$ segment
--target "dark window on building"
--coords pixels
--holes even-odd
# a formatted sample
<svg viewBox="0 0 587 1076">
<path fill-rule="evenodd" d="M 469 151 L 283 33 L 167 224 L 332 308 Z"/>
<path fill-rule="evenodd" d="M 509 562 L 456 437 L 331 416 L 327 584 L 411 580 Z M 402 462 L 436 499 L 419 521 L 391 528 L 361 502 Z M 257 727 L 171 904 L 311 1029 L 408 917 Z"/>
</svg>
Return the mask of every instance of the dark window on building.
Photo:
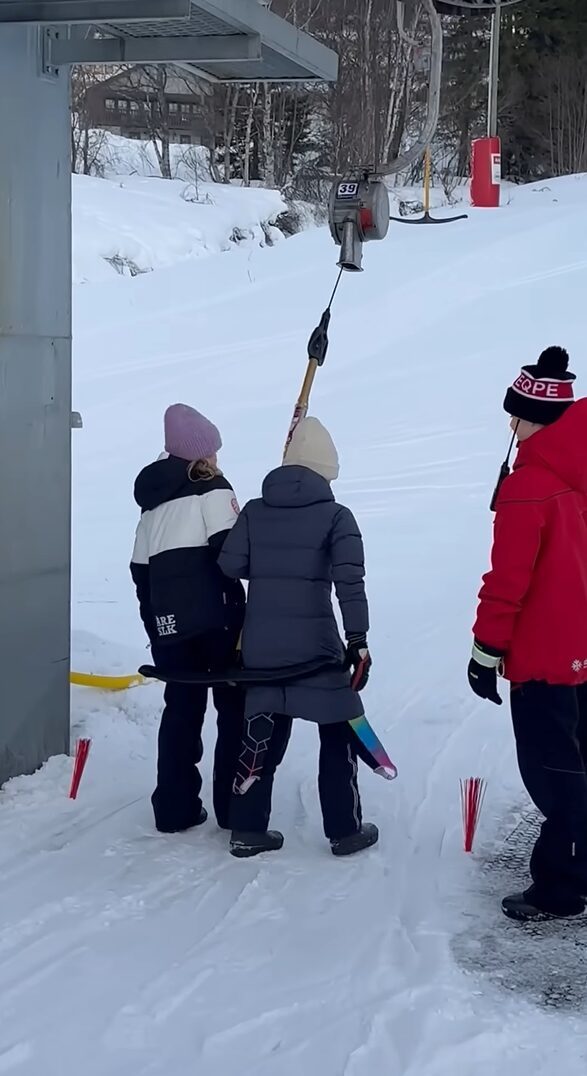
<svg viewBox="0 0 587 1076">
<path fill-rule="evenodd" d="M 181 134 L 180 136 L 180 140 L 181 144 L 187 145 L 191 144 L 191 139 L 190 135 L 185 134 Z"/>
</svg>

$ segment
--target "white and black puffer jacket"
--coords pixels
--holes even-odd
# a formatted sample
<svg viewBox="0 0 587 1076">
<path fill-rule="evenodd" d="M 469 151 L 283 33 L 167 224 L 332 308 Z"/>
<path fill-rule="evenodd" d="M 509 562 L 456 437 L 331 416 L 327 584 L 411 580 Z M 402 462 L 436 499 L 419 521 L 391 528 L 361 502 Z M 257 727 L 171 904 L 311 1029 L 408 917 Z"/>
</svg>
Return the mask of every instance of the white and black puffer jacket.
<svg viewBox="0 0 587 1076">
<path fill-rule="evenodd" d="M 142 513 L 137 529 L 131 567 L 144 626 L 152 644 L 170 644 L 213 632 L 228 631 L 238 636 L 244 615 L 245 596 L 243 587 L 224 576 L 216 562 L 225 538 L 237 519 L 239 510 L 234 491 L 224 476 L 190 479 L 188 463 L 170 455 L 142 469 L 135 482 L 134 495 Z"/>
</svg>

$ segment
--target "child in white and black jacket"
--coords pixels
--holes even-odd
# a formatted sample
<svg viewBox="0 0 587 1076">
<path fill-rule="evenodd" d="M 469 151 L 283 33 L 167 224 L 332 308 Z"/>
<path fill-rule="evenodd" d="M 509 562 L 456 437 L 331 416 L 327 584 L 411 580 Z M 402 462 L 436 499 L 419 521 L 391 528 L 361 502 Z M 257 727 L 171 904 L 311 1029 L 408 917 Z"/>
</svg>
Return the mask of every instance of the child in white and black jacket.
<svg viewBox="0 0 587 1076">
<path fill-rule="evenodd" d="M 165 674 L 187 671 L 218 671 L 234 663 L 234 655 L 244 616 L 245 596 L 242 584 L 225 578 L 216 561 L 224 540 L 237 519 L 239 510 L 233 488 L 217 467 L 217 454 L 223 442 L 216 426 L 192 407 L 176 403 L 165 412 L 165 456 L 143 469 L 135 481 L 135 498 L 142 512 L 137 531 L 131 567 L 142 619 L 150 641 L 154 664 Z M 207 685 L 170 682 L 165 689 L 165 705 L 159 731 L 157 785 L 152 797 L 156 826 L 162 832 L 178 832 L 206 822 L 207 815 L 200 797 L 202 781 L 198 768 L 203 753 L 202 732 L 208 697 Z M 231 787 L 242 737 L 243 693 L 238 687 L 218 683 L 213 689 L 214 704 L 218 714 L 218 733 L 214 764 L 214 809 L 219 826 L 227 829 Z"/>
</svg>

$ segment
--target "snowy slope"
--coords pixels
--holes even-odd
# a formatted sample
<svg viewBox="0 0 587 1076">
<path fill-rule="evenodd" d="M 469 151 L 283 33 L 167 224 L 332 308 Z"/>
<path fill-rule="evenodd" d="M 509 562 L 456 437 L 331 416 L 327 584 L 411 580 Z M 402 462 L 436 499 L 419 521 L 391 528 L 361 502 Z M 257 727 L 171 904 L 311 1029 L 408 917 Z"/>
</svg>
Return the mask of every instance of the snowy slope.
<svg viewBox="0 0 587 1076">
<path fill-rule="evenodd" d="M 115 178 L 101 179 L 78 175 L 73 175 L 73 283 L 111 282 L 116 273 L 144 273 L 190 259 L 232 250 L 238 242 L 250 247 L 266 245 L 268 235 L 271 242 L 283 241 L 283 234 L 271 224 L 286 207 L 278 191 L 254 188 L 248 189 L 199 181 L 197 185 L 187 180 L 171 180 L 127 174 Z"/>
<path fill-rule="evenodd" d="M 199 832 L 166 839 L 153 833 L 149 804 L 161 690 L 153 686 L 114 696 L 74 691 L 76 725 L 95 740 L 78 802 L 66 800 L 69 760 L 53 759 L 40 774 L 15 780 L 0 795 L 0 1073 L 54 1076 L 228 1076 L 374 1076 L 542 1076 L 583 1074 L 587 1055 L 583 929 L 554 926 L 534 937 L 501 919 L 498 895 L 524 881 L 523 873 L 485 873 L 482 863 L 499 849 L 524 799 L 516 773 L 507 712 L 481 705 L 468 692 L 464 677 L 476 591 L 491 537 L 488 501 L 508 438 L 502 394 L 521 364 L 550 343 L 565 343 L 584 377 L 584 297 L 587 280 L 587 179 L 580 177 L 514 192 L 502 212 L 471 212 L 469 221 L 440 228 L 392 227 L 387 242 L 366 249 L 364 275 L 344 278 L 336 301 L 328 360 L 318 377 L 311 407 L 331 428 L 343 459 L 338 495 L 357 512 L 366 540 L 375 670 L 365 698 L 369 714 L 401 770 L 392 786 L 363 772 L 364 814 L 381 824 L 380 847 L 348 862 L 332 860 L 321 834 L 315 779 L 317 752 L 315 728 L 300 725 L 276 783 L 274 822 L 287 834 L 284 852 L 262 861 L 233 861 L 212 822 Z M 133 279 L 114 277 L 76 289 L 75 407 L 82 411 L 86 428 L 74 435 L 74 649 L 77 665 L 95 671 L 131 671 L 146 653 L 127 570 L 136 516 L 130 491 L 136 470 L 161 449 L 161 415 L 166 404 L 183 398 L 210 414 L 224 430 L 223 465 L 243 500 L 257 492 L 263 473 L 277 462 L 304 366 L 306 339 L 325 305 L 335 276 L 335 250 L 326 231 L 314 231 L 265 250 L 254 247 L 225 256 L 191 260 Z M 458 777 L 483 774 L 490 784 L 476 857 L 461 853 Z"/>
</svg>

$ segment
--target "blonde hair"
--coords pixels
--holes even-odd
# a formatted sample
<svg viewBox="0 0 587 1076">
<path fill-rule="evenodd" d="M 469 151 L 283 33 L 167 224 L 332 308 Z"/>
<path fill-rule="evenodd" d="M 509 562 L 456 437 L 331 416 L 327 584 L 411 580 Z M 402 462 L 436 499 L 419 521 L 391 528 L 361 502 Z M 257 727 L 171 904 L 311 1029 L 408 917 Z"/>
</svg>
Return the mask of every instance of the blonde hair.
<svg viewBox="0 0 587 1076">
<path fill-rule="evenodd" d="M 208 459 L 200 459 L 189 464 L 188 469 L 188 477 L 191 482 L 196 482 L 199 480 L 209 481 L 222 474 L 221 470 Z"/>
</svg>

